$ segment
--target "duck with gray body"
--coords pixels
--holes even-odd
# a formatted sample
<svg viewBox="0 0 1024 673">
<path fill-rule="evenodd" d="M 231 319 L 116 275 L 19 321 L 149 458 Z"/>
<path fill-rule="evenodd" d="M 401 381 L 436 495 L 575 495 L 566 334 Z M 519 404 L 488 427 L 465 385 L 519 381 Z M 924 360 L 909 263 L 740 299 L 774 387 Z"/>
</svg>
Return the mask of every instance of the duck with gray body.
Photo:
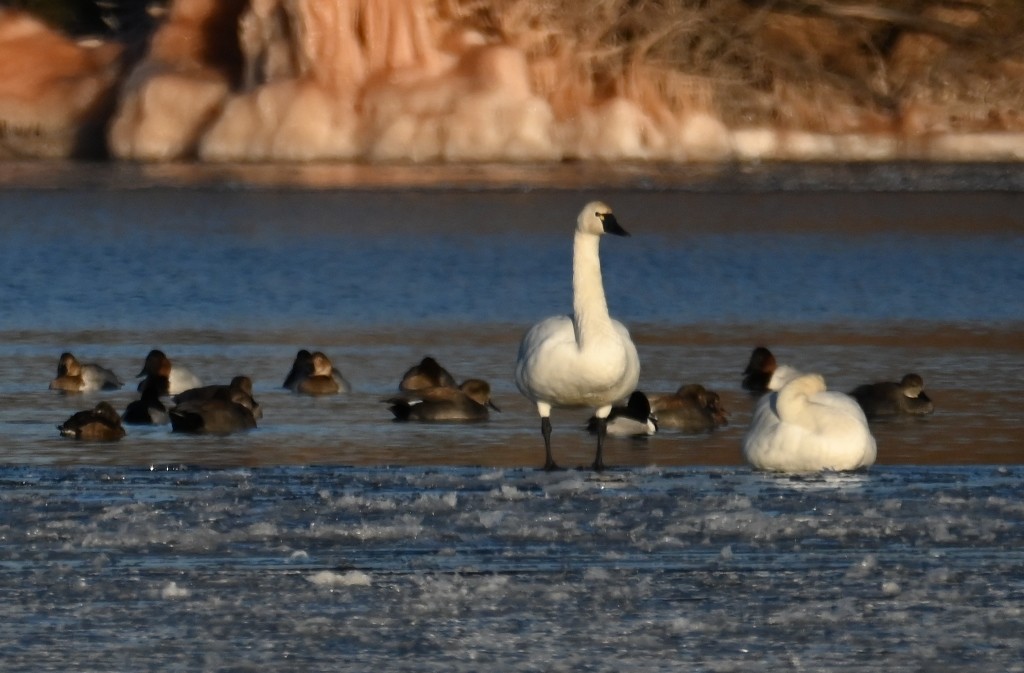
<svg viewBox="0 0 1024 673">
<path fill-rule="evenodd" d="M 908 373 L 898 382 L 880 382 L 858 386 L 850 394 L 860 405 L 869 419 L 904 415 L 921 416 L 933 413 L 935 405 L 923 389 L 924 385 L 922 377 L 914 373 Z"/>
<path fill-rule="evenodd" d="M 383 400 L 389 404 L 396 421 L 447 422 L 469 422 L 484 421 L 489 418 L 489 410 L 501 411 L 491 399 L 491 390 L 488 382 L 478 379 L 468 379 L 458 387 L 438 386 L 406 392 Z"/>
<path fill-rule="evenodd" d="M 209 385 L 187 390 L 173 396 L 173 402 L 178 406 L 198 403 L 219 397 L 227 398 L 249 409 L 255 419 L 260 419 L 263 415 L 262 408 L 253 396 L 253 386 L 251 378 L 247 376 L 241 375 L 233 378 L 229 384 Z"/>
<path fill-rule="evenodd" d="M 206 434 L 225 435 L 257 428 L 256 420 L 251 409 L 245 405 L 247 396 L 242 391 L 228 387 L 219 387 L 210 396 L 197 397 L 178 404 L 168 412 L 173 432 L 193 434 Z"/>
</svg>

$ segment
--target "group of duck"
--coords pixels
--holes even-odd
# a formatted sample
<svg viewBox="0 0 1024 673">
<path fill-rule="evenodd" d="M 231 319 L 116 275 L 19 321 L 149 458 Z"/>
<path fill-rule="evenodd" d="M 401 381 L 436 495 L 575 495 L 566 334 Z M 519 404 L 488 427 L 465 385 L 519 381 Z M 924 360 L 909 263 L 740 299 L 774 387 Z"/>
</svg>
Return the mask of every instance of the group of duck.
<svg viewBox="0 0 1024 673">
<path fill-rule="evenodd" d="M 521 393 L 537 407 L 545 449 L 544 469 L 557 469 L 551 449 L 551 409 L 589 407 L 595 411 L 587 426 L 598 439 L 593 468 L 603 470 L 603 442 L 607 435 L 649 435 L 660 427 L 703 433 L 726 424 L 728 415 L 718 394 L 698 384 L 686 384 L 672 394 L 646 395 L 637 389 L 640 371 L 639 355 L 626 327 L 609 316 L 597 246 L 601 235 L 629 236 L 606 204 L 596 201 L 586 204 L 577 217 L 573 241 L 573 313 L 550 317 L 535 324 L 523 336 L 516 362 L 515 381 Z M 760 397 L 743 441 L 743 455 L 752 466 L 764 470 L 792 472 L 857 469 L 873 464 L 877 451 L 867 418 L 894 414 L 929 414 L 933 409 L 920 376 L 908 373 L 901 382 L 867 383 L 848 394 L 827 390 L 822 376 L 779 365 L 766 347 L 753 350 L 743 380 L 743 387 Z M 252 396 L 252 380 L 241 375 L 226 385 L 204 386 L 185 369 L 173 365 L 164 353 L 156 349 L 148 354 L 141 374 L 140 399 L 130 403 L 122 417 L 106 402 L 76 414 L 58 427 L 62 434 L 82 439 L 117 440 L 125 435 L 122 423 L 170 423 L 173 431 L 223 434 L 253 428 L 263 412 Z M 460 385 L 435 359 L 428 357 L 405 372 L 397 394 L 384 399 L 397 421 L 484 421 L 494 406 L 487 381 L 469 378 Z M 350 386 L 323 353 L 300 350 L 283 385 L 299 394 L 322 395 L 349 391 Z M 68 391 L 120 388 L 123 384 L 112 372 L 97 365 L 82 365 L 69 353 L 63 354 L 51 388 Z M 174 406 L 167 409 L 160 398 L 171 396 Z"/>
<path fill-rule="evenodd" d="M 253 397 L 252 380 L 246 376 L 236 376 L 229 384 L 203 386 L 199 378 L 182 366 L 174 366 L 163 351 L 153 349 L 147 356 L 139 376 L 144 377 L 138 386 L 140 397 L 128 404 L 123 414 L 119 414 L 108 401 L 100 401 L 93 408 L 75 413 L 57 428 L 61 435 L 78 439 L 100 441 L 120 440 L 126 434 L 123 424 L 150 425 L 170 424 L 175 432 L 224 434 L 256 427 L 256 420 L 262 417 L 262 409 Z M 73 354 L 65 352 L 59 358 L 56 378 L 50 382 L 49 388 L 67 393 L 118 390 L 125 384 L 113 371 L 95 363 L 81 363 Z M 170 396 L 174 405 L 168 408 L 161 399 Z"/>
<path fill-rule="evenodd" d="M 236 376 L 227 384 L 205 386 L 189 369 L 173 363 L 162 350 L 151 350 L 138 376 L 144 377 L 138 386 L 140 397 L 128 404 L 123 414 L 119 414 L 108 401 L 100 401 L 93 408 L 77 412 L 58 427 L 61 435 L 81 440 L 116 441 L 126 436 L 124 425 L 171 425 L 172 431 L 195 434 L 229 434 L 255 428 L 263 413 L 260 404 L 254 399 L 252 380 L 247 376 Z M 397 393 L 384 399 L 396 421 L 486 421 L 490 409 L 499 410 L 491 399 L 490 384 L 480 379 L 468 379 L 457 385 L 451 374 L 429 355 L 408 369 L 400 380 Z M 302 395 L 319 396 L 351 392 L 351 385 L 323 352 L 302 349 L 297 354 L 281 387 Z M 125 383 L 113 371 L 96 363 L 82 363 L 72 353 L 66 352 L 59 357 L 56 377 L 48 388 L 66 393 L 78 393 L 120 389 Z M 173 406 L 163 403 L 168 396 Z"/>
</svg>

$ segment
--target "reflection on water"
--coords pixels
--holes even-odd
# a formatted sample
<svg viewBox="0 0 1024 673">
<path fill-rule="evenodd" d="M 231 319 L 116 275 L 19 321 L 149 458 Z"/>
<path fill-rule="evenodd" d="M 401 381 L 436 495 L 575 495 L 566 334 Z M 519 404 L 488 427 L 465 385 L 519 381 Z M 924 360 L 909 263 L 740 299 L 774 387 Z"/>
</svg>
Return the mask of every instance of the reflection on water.
<svg viewBox="0 0 1024 673">
<path fill-rule="evenodd" d="M 431 168 L 416 169 L 416 190 L 385 189 L 352 179 L 359 189 L 273 189 L 264 168 L 112 167 L 98 177 L 61 165 L 55 169 L 71 188 L 58 190 L 37 172 L 35 189 L 0 191 L 0 265 L 6 271 L 0 287 L 0 444 L 8 463 L 211 464 L 430 464 L 533 466 L 541 460 L 539 422 L 512 382 L 512 364 L 521 331 L 538 318 L 569 310 L 570 229 L 581 202 L 596 195 L 563 167 L 545 185 L 534 172 L 528 189 L 442 189 L 430 185 Z M 611 203 L 632 237 L 602 243 L 605 282 L 612 312 L 631 327 L 643 361 L 641 389 L 664 393 L 690 381 L 718 390 L 732 414 L 730 427 L 708 436 L 659 435 L 644 441 L 614 441 L 608 459 L 616 465 L 734 465 L 753 401 L 739 390 L 740 372 L 753 345 L 768 344 L 784 363 L 822 372 L 835 390 L 918 371 L 939 411 L 931 418 L 875 424 L 880 463 L 1020 462 L 1024 460 L 1021 321 L 1024 307 L 1022 192 L 1010 189 L 1013 173 L 992 166 L 988 176 L 1002 191 L 863 191 L 863 187 L 769 191 L 770 171 L 744 182 L 740 173 L 701 186 L 664 188 L 665 175 L 613 172 L 598 195 Z M 105 364 L 129 380 L 155 346 L 214 383 L 244 372 L 253 378 L 266 415 L 257 432 L 227 439 L 182 438 L 159 428 L 132 428 L 124 442 L 110 446 L 83 445 L 59 439 L 53 426 L 96 397 L 60 396 L 45 390 L 62 350 Z M 486 424 L 469 427 L 396 426 L 380 399 L 394 390 L 402 370 L 429 352 L 461 378 L 488 378 L 503 411 Z M 353 395 L 328 399 L 300 398 L 278 389 L 298 348 L 324 349 L 355 386 Z M 554 415 L 556 452 L 566 464 L 589 464 L 593 440 L 580 430 L 587 413 L 566 411 Z M 973 166 L 945 183 L 955 189 L 982 184 L 983 170 Z M 869 184 L 902 184 L 890 176 L 832 169 L 831 180 L 860 175 Z M 104 396 L 121 409 L 135 396 L 131 386 Z M 459 184 L 450 169 L 436 169 L 437 181 Z M 272 170 L 280 185 L 282 174 L 316 171 L 315 167 Z M 795 169 L 779 169 L 774 180 L 787 185 Z"/>
</svg>

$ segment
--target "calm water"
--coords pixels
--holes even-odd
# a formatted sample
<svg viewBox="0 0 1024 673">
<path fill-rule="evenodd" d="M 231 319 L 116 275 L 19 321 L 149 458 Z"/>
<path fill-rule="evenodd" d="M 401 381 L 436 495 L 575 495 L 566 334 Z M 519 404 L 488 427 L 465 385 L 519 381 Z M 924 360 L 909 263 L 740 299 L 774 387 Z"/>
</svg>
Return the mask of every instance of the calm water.
<svg viewBox="0 0 1024 673">
<path fill-rule="evenodd" d="M 403 670 L 591 670 L 878 669 L 941 670 L 942 666 L 1022 670 L 1021 624 L 1024 427 L 1024 183 L 1016 166 L 760 167 L 741 171 L 604 166 L 435 168 L 98 166 L 35 163 L 0 166 L 0 463 L 1 583 L 12 607 L 0 635 L 10 670 L 354 670 L 397 661 Z M 581 205 L 594 197 L 608 201 L 632 236 L 601 243 L 605 283 L 612 312 L 630 327 L 642 358 L 641 389 L 661 393 L 695 381 L 719 391 L 732 415 L 729 427 L 708 435 L 659 434 L 645 441 L 611 440 L 605 460 L 618 468 L 601 481 L 576 471 L 544 476 L 538 420 L 511 380 L 517 340 L 532 321 L 570 308 L 571 226 Z M 863 475 L 780 480 L 744 468 L 738 448 L 753 402 L 738 387 L 751 347 L 768 344 L 784 363 L 822 372 L 835 390 L 918 371 L 938 409 L 931 418 L 875 424 L 880 463 Z M 162 428 L 134 428 L 116 445 L 81 444 L 59 438 L 54 425 L 105 398 L 121 409 L 134 398 L 134 376 L 154 346 L 213 384 L 247 373 L 266 412 L 257 431 L 228 438 L 179 437 Z M 430 353 L 457 376 L 489 379 L 502 412 L 485 424 L 462 427 L 395 425 L 380 399 L 393 391 L 402 371 Z M 352 395 L 303 399 L 279 388 L 298 348 L 323 349 L 355 386 Z M 110 367 L 130 382 L 121 392 L 62 396 L 45 390 L 63 350 Z M 593 448 L 582 412 L 555 412 L 555 453 L 563 465 L 589 464 Z"/>
</svg>

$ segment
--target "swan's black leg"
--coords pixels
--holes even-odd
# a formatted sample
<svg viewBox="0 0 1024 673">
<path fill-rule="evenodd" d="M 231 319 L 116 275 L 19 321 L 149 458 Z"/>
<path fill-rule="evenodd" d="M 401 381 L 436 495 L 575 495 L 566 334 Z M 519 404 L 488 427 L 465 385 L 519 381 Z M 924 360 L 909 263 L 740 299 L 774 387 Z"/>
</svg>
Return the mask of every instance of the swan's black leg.
<svg viewBox="0 0 1024 673">
<path fill-rule="evenodd" d="M 549 417 L 544 416 L 542 419 L 541 428 L 545 443 L 546 457 L 544 468 L 546 471 L 550 471 L 559 469 L 553 459 L 550 442 L 551 430 L 551 425 Z"/>
<path fill-rule="evenodd" d="M 605 437 L 607 433 L 607 418 L 597 418 L 597 446 L 595 458 L 592 467 L 594 470 L 599 472 L 605 469 L 603 461 L 603 445 Z"/>
</svg>

